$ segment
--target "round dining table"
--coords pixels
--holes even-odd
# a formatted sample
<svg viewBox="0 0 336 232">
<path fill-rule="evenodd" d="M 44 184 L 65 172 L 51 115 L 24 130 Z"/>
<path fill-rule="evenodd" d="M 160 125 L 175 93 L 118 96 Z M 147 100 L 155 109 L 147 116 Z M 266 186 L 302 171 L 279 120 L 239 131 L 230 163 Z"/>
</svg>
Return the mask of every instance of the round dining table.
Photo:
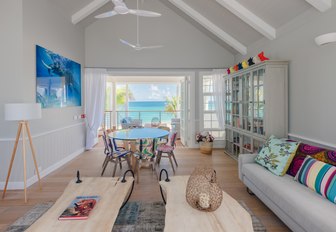
<svg viewBox="0 0 336 232">
<path fill-rule="evenodd" d="M 136 150 L 135 142 L 136 140 L 149 139 L 157 139 L 166 137 L 169 135 L 169 131 L 164 130 L 156 128 L 131 128 L 133 129 L 128 129 L 117 131 L 112 132 L 108 134 L 109 138 L 117 140 L 123 140 L 124 142 L 124 148 L 128 147 L 127 142 L 130 142 L 130 151 L 135 152 Z M 135 173 L 136 167 L 136 163 L 135 158 L 136 157 L 132 156 L 131 161 L 132 168 Z M 137 170 L 137 181 L 139 181 L 139 173 Z"/>
<path fill-rule="evenodd" d="M 169 131 L 164 130 L 156 128 L 135 128 L 131 129 L 128 129 L 116 131 L 109 133 L 108 137 L 118 140 L 125 140 L 129 141 L 141 139 L 150 139 L 161 138 L 165 137 L 169 135 Z"/>
</svg>

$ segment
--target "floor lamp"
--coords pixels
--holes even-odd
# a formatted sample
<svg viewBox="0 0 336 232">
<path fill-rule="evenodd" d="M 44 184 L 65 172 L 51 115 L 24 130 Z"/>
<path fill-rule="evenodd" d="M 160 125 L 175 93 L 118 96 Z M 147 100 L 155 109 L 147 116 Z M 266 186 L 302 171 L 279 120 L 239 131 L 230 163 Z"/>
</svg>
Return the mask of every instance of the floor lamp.
<svg viewBox="0 0 336 232">
<path fill-rule="evenodd" d="M 8 172 L 4 189 L 2 198 L 4 198 L 6 193 L 7 187 L 11 172 L 18 145 L 19 139 L 22 134 L 22 154 L 24 169 L 24 189 L 25 201 L 27 204 L 27 193 L 26 178 L 27 180 L 26 173 L 26 140 L 27 134 L 29 141 L 31 150 L 38 179 L 40 188 L 41 190 L 40 176 L 37 164 L 34 145 L 33 147 L 31 134 L 29 125 L 28 120 L 37 119 L 41 118 L 41 104 L 37 103 L 13 103 L 9 104 L 5 104 L 5 120 L 10 121 L 19 121 L 19 123 L 15 142 L 12 154 Z"/>
</svg>

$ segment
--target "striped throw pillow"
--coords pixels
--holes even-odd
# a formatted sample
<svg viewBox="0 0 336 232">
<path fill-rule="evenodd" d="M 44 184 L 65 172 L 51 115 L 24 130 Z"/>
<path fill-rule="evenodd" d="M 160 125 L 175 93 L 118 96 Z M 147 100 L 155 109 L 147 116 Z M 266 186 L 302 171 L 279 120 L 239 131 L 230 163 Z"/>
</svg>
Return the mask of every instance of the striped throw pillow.
<svg viewBox="0 0 336 232">
<path fill-rule="evenodd" d="M 308 187 L 334 203 L 336 203 L 336 167 L 326 163 L 322 162 L 310 157 L 306 157 L 296 176 L 295 175 L 295 180 Z"/>
</svg>

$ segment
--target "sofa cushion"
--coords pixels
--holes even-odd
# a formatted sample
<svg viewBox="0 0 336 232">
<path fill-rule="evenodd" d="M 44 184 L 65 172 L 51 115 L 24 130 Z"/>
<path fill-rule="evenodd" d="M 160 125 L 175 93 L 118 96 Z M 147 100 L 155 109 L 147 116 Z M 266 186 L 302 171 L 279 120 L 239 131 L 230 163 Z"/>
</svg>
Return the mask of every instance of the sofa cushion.
<svg viewBox="0 0 336 232">
<path fill-rule="evenodd" d="M 317 160 L 336 166 L 336 151 L 333 151 L 318 147 L 303 143 L 301 143 L 298 148 L 292 162 L 289 167 L 287 173 L 288 174 L 294 177 L 297 173 L 301 166 L 306 156 L 310 156 L 316 159 Z"/>
<path fill-rule="evenodd" d="M 247 178 L 251 182 L 269 199 L 275 204 L 287 215 L 300 225 L 307 231 L 333 231 L 336 227 L 336 209 L 335 205 L 313 191 L 295 181 L 293 177 L 286 175 L 281 177 L 273 175 L 260 165 L 251 163 L 242 165 L 243 179 Z"/>
<path fill-rule="evenodd" d="M 294 156 L 299 144 L 298 142 L 291 142 L 276 138 L 275 136 L 271 136 L 265 143 L 263 147 L 259 153 L 256 158 L 256 162 L 265 167 L 273 173 L 279 176 L 281 176 L 285 174 Z"/>
<path fill-rule="evenodd" d="M 331 201 L 331 202 L 336 203 L 336 167 L 326 163 L 322 162 L 310 157 L 306 157 L 302 165 L 295 178 L 295 180 L 308 187 L 319 194 Z"/>
</svg>

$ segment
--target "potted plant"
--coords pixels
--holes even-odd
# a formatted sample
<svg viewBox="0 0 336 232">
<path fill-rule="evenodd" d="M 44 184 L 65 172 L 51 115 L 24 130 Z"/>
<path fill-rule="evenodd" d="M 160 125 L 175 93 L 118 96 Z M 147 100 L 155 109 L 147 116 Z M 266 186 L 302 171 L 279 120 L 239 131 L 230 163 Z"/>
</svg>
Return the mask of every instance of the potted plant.
<svg viewBox="0 0 336 232">
<path fill-rule="evenodd" d="M 211 155 L 212 153 L 213 144 L 214 138 L 208 131 L 202 131 L 204 132 L 197 133 L 196 136 L 196 140 L 200 145 L 200 149 L 201 153 Z"/>
</svg>

